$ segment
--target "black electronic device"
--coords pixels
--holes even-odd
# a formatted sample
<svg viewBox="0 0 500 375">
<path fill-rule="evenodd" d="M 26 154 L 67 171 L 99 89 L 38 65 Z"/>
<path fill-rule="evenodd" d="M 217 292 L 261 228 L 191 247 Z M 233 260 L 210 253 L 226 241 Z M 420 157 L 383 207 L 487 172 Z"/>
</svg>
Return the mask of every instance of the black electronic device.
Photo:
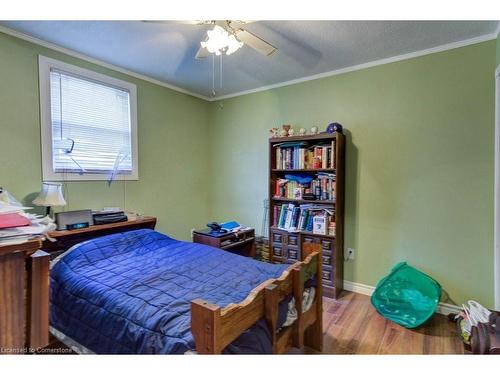
<svg viewBox="0 0 500 375">
<path fill-rule="evenodd" d="M 227 230 L 222 228 L 221 225 L 215 222 L 212 222 L 207 224 L 207 227 L 209 227 L 213 233 L 222 234 L 222 233 L 226 233 L 228 232 Z"/>
<path fill-rule="evenodd" d="M 101 212 L 97 212 L 93 213 L 93 221 L 94 225 L 99 225 L 108 224 L 127 221 L 128 217 L 125 215 L 123 211 L 117 211 L 111 212 L 99 211 Z"/>
</svg>

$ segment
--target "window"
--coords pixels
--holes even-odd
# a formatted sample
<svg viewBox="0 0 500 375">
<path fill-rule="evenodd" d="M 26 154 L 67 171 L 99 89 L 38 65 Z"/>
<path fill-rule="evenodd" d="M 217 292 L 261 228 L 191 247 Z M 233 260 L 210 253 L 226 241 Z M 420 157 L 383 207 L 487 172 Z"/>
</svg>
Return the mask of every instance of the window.
<svg viewBox="0 0 500 375">
<path fill-rule="evenodd" d="M 84 69 L 41 56 L 39 56 L 39 67 L 42 143 L 42 167 L 44 180 L 108 180 L 120 175 L 119 179 L 138 180 L 137 145 L 136 93 L 135 85 Z"/>
</svg>

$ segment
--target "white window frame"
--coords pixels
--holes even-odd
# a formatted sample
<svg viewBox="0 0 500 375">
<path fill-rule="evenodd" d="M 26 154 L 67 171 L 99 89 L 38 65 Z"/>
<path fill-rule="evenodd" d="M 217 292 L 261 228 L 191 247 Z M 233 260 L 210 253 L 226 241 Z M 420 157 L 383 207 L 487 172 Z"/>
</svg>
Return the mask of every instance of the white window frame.
<svg viewBox="0 0 500 375">
<path fill-rule="evenodd" d="M 122 180 L 139 180 L 138 167 L 137 113 L 137 100 L 136 85 L 128 82 L 110 77 L 109 76 L 40 55 L 38 56 L 39 66 L 40 115 L 41 131 L 42 173 L 42 181 L 85 181 L 108 180 L 110 175 L 101 173 L 88 173 L 80 174 L 76 172 L 64 172 L 66 173 L 55 172 L 53 168 L 52 135 L 51 103 L 50 86 L 50 71 L 53 68 L 87 79 L 118 87 L 129 92 L 130 104 L 132 167 L 131 173 L 118 173 L 117 179 Z"/>
</svg>

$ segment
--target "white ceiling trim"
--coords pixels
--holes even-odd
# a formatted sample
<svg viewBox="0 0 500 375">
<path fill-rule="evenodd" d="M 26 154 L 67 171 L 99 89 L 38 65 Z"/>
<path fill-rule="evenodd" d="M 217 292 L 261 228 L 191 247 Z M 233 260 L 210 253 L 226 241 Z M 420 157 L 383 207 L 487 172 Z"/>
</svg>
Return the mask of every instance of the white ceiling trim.
<svg viewBox="0 0 500 375">
<path fill-rule="evenodd" d="M 269 90 L 276 88 L 287 86 L 337 75 L 409 59 L 475 44 L 495 39 L 497 38 L 500 32 L 500 23 L 496 32 L 456 42 L 446 44 L 422 50 L 369 62 L 300 78 L 275 84 L 263 86 L 254 89 L 246 90 L 213 98 L 198 94 L 139 73 L 134 72 L 72 50 L 55 44 L 0 25 L 0 32 L 22 39 L 27 41 L 89 62 L 163 87 L 207 101 L 212 102 Z"/>
<path fill-rule="evenodd" d="M 0 32 L 16 37 L 41 46 L 66 54 L 109 69 L 155 84 L 161 86 L 171 89 L 178 92 L 196 97 L 205 100 L 210 100 L 210 98 L 167 83 L 145 75 L 126 69 L 117 66 L 89 56 L 75 51 L 35 37 L 26 34 L 9 28 L 2 25 L 0 25 Z"/>
<path fill-rule="evenodd" d="M 207 99 L 210 101 L 216 101 L 259 92 L 296 84 L 346 73 L 400 61 L 440 52 L 492 40 L 497 38 L 498 33 L 497 32 L 490 34 L 488 34 L 461 41 L 446 44 L 422 50 L 369 62 L 335 70 L 304 77 L 292 80 L 248 90 L 213 98 Z"/>
</svg>

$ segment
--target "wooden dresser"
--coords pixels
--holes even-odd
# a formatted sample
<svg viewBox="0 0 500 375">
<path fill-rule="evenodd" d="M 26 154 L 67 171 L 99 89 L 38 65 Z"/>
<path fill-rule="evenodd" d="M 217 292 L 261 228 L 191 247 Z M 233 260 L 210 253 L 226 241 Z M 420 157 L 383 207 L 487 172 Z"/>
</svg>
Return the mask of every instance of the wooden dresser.
<svg viewBox="0 0 500 375">
<path fill-rule="evenodd" d="M 48 321 L 49 297 L 49 255 L 41 250 L 42 240 L 34 239 L 19 245 L 0 245 L 0 354 L 20 354 L 29 353 L 47 345 L 49 341 Z"/>
</svg>

